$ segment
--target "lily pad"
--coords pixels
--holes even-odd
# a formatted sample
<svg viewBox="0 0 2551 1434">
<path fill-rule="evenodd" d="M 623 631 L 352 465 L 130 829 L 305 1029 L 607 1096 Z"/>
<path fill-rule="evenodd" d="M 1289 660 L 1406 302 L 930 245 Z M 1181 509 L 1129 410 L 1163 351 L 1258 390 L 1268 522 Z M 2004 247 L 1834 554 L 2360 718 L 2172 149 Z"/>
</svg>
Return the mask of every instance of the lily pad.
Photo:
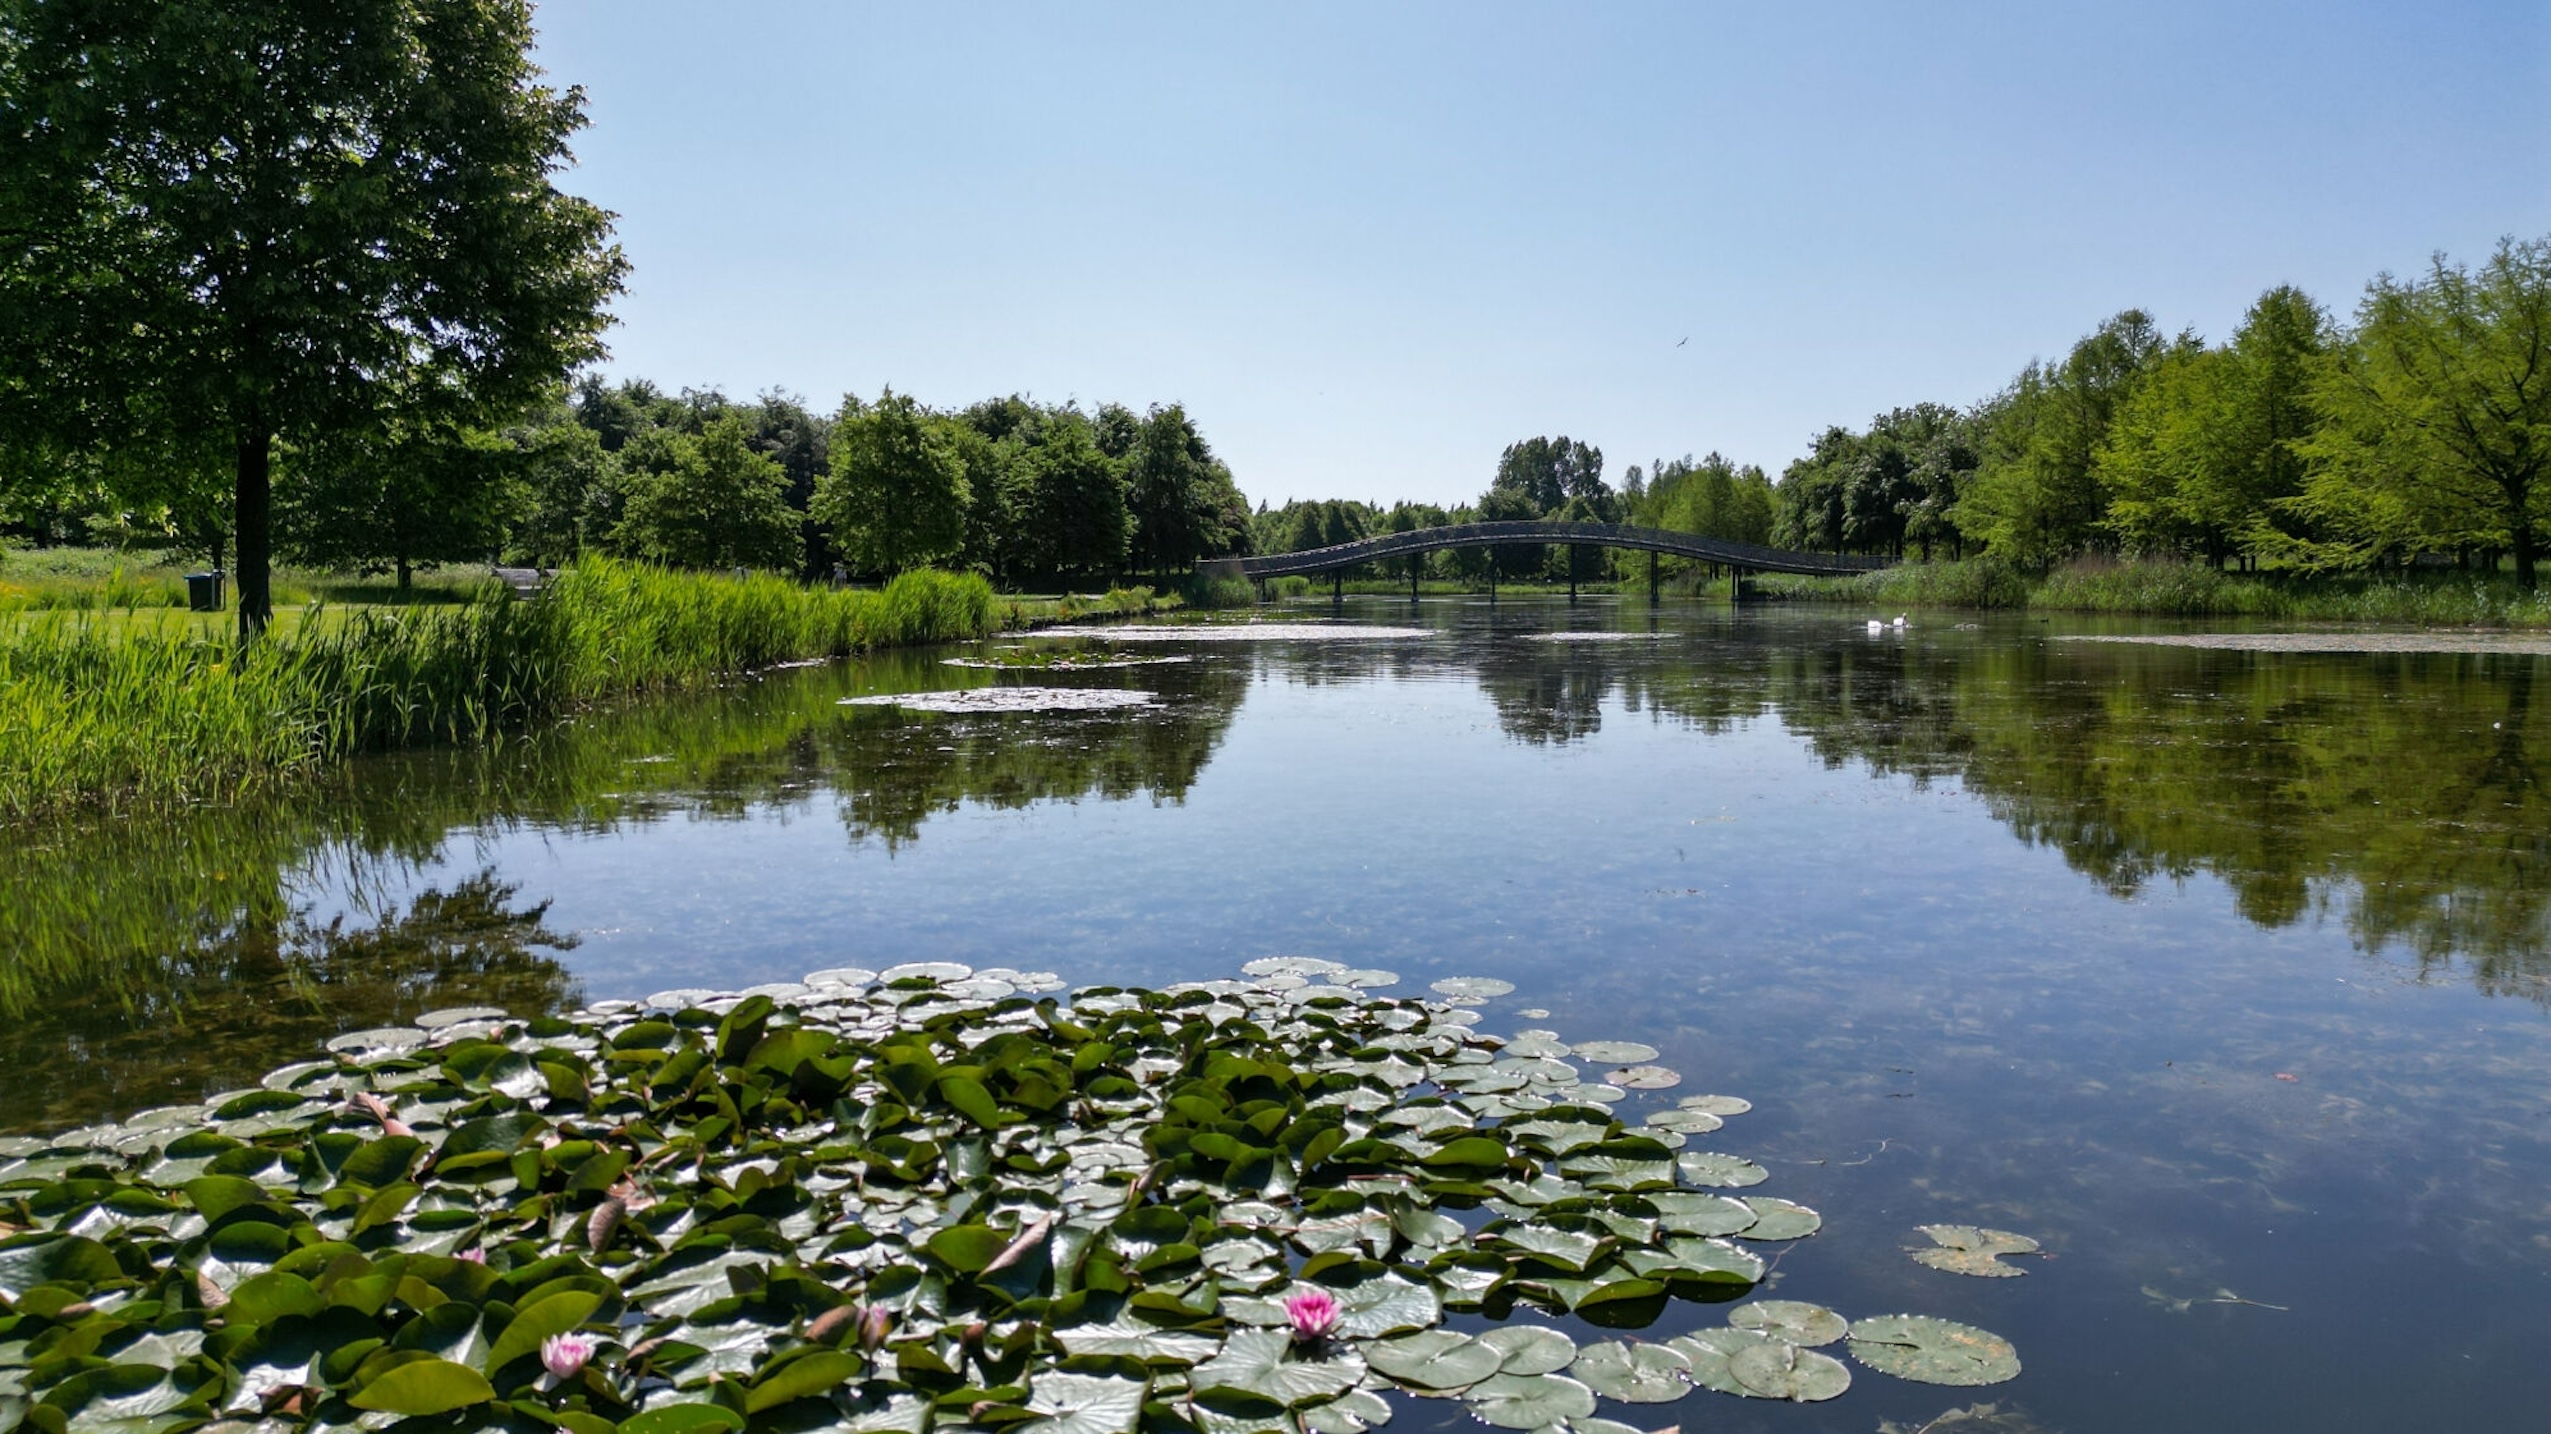
<svg viewBox="0 0 2551 1434">
<path fill-rule="evenodd" d="M 1744 1188 L 1759 1184 L 1769 1178 L 1769 1172 L 1753 1162 L 1737 1156 L 1712 1152 L 1687 1152 L 1676 1156 L 1676 1166 L 1684 1178 L 1698 1185 L 1726 1188 Z"/>
<path fill-rule="evenodd" d="M 1526 1325 L 1506 1325 L 1487 1331 L 1478 1337 L 1481 1343 L 1496 1351 L 1502 1357 L 1501 1372 L 1521 1376 L 1553 1373 L 1568 1368 L 1577 1356 L 1577 1346 L 1566 1334 L 1546 1327 Z"/>
<path fill-rule="evenodd" d="M 1300 956 L 1276 956 L 1259 958 L 1246 963 L 1241 968 L 1245 974 L 1253 976 L 1321 976 L 1348 970 L 1343 964 L 1320 958 Z"/>
<path fill-rule="evenodd" d="M 1451 977 L 1434 981 L 1429 988 L 1439 994 L 1456 999 L 1467 1000 L 1489 999 L 1510 994 L 1515 988 L 1513 983 L 1496 978 L 1474 977 Z"/>
<path fill-rule="evenodd" d="M 1772 1197 L 1748 1196 L 1743 1202 L 1755 1212 L 1757 1218 L 1754 1224 L 1738 1233 L 1747 1240 L 1776 1241 L 1803 1238 L 1821 1228 L 1822 1217 L 1813 1209 L 1793 1202 Z"/>
<path fill-rule="evenodd" d="M 2021 1364 L 2013 1345 L 1995 1334 L 1970 1325 L 1925 1316 L 1893 1315 L 1865 1318 L 1854 1322 L 1848 1345 L 1852 1357 L 1872 1369 L 1917 1382 L 1955 1386 L 1982 1386 L 2008 1381 L 2020 1374 Z"/>
<path fill-rule="evenodd" d="M 1702 1330 L 1666 1342 L 1668 1346 L 1687 1360 L 1688 1377 L 1695 1386 L 1741 1397 L 1762 1397 L 1737 1380 L 1730 1367 L 1731 1356 L 1743 1351 L 1776 1343 L 1767 1336 L 1751 1331 L 1724 1327 Z"/>
<path fill-rule="evenodd" d="M 1652 1112 L 1645 1117 L 1645 1125 L 1656 1129 L 1685 1134 L 1706 1134 L 1718 1130 L 1725 1123 L 1720 1117 L 1704 1111 L 1677 1108 L 1668 1110 Z"/>
<path fill-rule="evenodd" d="M 1847 1321 L 1832 1310 L 1809 1302 L 1775 1299 L 1752 1301 L 1730 1310 L 1727 1321 L 1733 1327 L 1755 1331 L 1803 1348 L 1823 1346 L 1843 1339 L 1850 1329 Z"/>
<path fill-rule="evenodd" d="M 1847 1390 L 1851 1379 L 1847 1367 L 1832 1357 L 1775 1340 L 1737 1351 L 1728 1358 L 1730 1375 L 1748 1392 L 1761 1397 L 1811 1403 L 1833 1398 Z"/>
<path fill-rule="evenodd" d="M 2025 1275 L 2026 1271 L 1999 1259 L 2001 1255 L 2041 1253 L 2041 1246 L 2032 1238 L 2010 1232 L 1963 1225 L 1925 1225 L 1916 1228 L 1935 1242 L 1935 1248 L 1908 1248 L 1908 1255 L 1918 1263 L 1952 1273 L 1985 1278 L 2005 1278 Z"/>
<path fill-rule="evenodd" d="M 1683 1097 L 1678 1102 L 1678 1108 L 1706 1113 L 1724 1118 L 1748 1112 L 1753 1108 L 1751 1102 L 1740 1097 L 1706 1094 Z"/>
<path fill-rule="evenodd" d="M 1370 1344 L 1363 1351 L 1372 1369 L 1398 1382 L 1428 1390 L 1446 1391 L 1465 1388 L 1500 1372 L 1505 1358 L 1498 1349 L 1470 1336 L 1439 1329 L 1418 1332 Z"/>
<path fill-rule="evenodd" d="M 1572 1054 L 1579 1060 L 1610 1065 L 1628 1065 L 1655 1060 L 1660 1053 L 1656 1048 L 1640 1043 L 1621 1041 L 1599 1040 L 1575 1043 Z"/>
<path fill-rule="evenodd" d="M 1463 1397 L 1471 1413 L 1484 1423 L 1512 1430 L 1540 1430 L 1569 1420 L 1593 1415 L 1597 1407 L 1595 1393 L 1580 1381 L 1555 1374 L 1499 1374 L 1470 1388 Z"/>
<path fill-rule="evenodd" d="M 1219 1354 L 1190 1371 L 1190 1384 L 1196 1391 L 1228 1390 L 1271 1400 L 1290 1408 L 1333 1397 L 1359 1384 L 1367 1374 L 1365 1360 L 1348 1350 L 1302 1347 L 1287 1330 L 1241 1329 L 1229 1333 Z"/>
<path fill-rule="evenodd" d="M 1027 1408 L 1042 1417 L 1023 1425 L 1023 1434 L 1131 1434 L 1140 1420 L 1147 1386 L 1143 1380 L 1118 1377 L 1058 1372 L 1041 1373 L 1030 1381 Z"/>
<path fill-rule="evenodd" d="M 1681 1083 L 1682 1075 L 1673 1069 L 1659 1065 L 1643 1064 L 1608 1071 L 1605 1076 L 1606 1082 L 1630 1090 L 1653 1090 L 1670 1088 Z"/>
<path fill-rule="evenodd" d="M 1584 1347 L 1568 1372 L 1603 1397 L 1629 1403 L 1667 1403 L 1681 1399 L 1690 1392 L 1688 1358 L 1664 1345 L 1608 1341 Z"/>
</svg>

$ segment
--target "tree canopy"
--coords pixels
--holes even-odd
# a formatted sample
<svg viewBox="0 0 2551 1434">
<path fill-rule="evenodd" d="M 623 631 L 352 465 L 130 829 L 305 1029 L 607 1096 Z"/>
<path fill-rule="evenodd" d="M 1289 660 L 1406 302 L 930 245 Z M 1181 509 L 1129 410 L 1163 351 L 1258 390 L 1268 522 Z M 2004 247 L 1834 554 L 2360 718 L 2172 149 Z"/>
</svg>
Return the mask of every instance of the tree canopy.
<svg viewBox="0 0 2551 1434">
<path fill-rule="evenodd" d="M 610 216 L 552 182 L 584 117 L 581 93 L 540 82 L 527 0 L 0 0 L 0 444 L 141 453 L 209 433 L 228 454 L 244 629 L 268 620 L 271 475 L 276 442 L 311 450 L 355 432 L 510 417 L 600 350 L 604 303 L 621 288 L 626 262 L 608 241 Z"/>
</svg>

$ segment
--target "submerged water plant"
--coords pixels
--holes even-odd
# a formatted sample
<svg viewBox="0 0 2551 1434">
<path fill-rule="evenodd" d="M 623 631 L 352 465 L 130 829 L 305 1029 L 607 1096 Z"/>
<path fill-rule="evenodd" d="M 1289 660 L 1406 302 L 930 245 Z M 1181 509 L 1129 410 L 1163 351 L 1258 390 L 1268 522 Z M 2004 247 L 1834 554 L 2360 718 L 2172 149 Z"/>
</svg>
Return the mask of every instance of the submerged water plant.
<svg viewBox="0 0 2551 1434">
<path fill-rule="evenodd" d="M 465 1428 L 673 1434 L 712 1430 L 972 1431 L 994 1434 L 1357 1434 L 1392 1417 L 1394 1396 L 1456 1399 L 1487 1424 L 1563 1434 L 1623 1434 L 1602 1406 L 1671 1402 L 1698 1386 L 1756 1398 L 1829 1399 L 1851 1376 L 1820 1344 L 1907 1378 L 1982 1384 L 2017 1374 L 2008 1344 L 1971 1327 L 1902 1316 L 1860 1321 L 1791 1300 L 1737 1305 L 1727 1323 L 1656 1342 L 1578 1344 L 1533 1314 L 1644 1329 L 1688 1303 L 1740 1298 L 1765 1276 L 1758 1243 L 1806 1237 L 1820 1222 L 1802 1206 L 1722 1192 L 1759 1180 L 1759 1165 L 1681 1146 L 1740 1102 L 1706 1096 L 1626 1117 L 1622 1091 L 1586 1080 L 1553 1035 L 1511 1043 L 1480 1031 L 1471 1006 L 1374 995 L 1393 975 L 1278 957 L 1239 979 L 1052 995 L 1050 978 L 940 963 L 833 972 L 746 993 L 673 992 L 525 1023 L 484 1007 L 348 1035 L 251 1089 L 53 1137 L 1 1143 L 0 1429 Z"/>
</svg>

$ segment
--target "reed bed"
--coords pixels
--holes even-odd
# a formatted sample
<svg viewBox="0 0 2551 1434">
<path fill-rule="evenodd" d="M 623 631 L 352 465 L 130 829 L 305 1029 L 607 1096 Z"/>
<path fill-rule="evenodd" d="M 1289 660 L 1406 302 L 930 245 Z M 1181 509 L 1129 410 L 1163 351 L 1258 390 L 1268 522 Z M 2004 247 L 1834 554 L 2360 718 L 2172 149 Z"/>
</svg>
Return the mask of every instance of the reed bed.
<svg viewBox="0 0 2551 1434">
<path fill-rule="evenodd" d="M 2180 562 L 2085 560 L 2037 577 L 1985 558 L 1960 562 L 1911 563 L 1847 579 L 1764 576 L 1754 582 L 1758 594 L 1779 599 L 1863 603 L 1879 607 L 1951 607 L 2187 617 L 2247 617 L 2293 621 L 2372 622 L 2411 625 L 2509 627 L 2551 626 L 2551 593 L 2528 591 L 2504 575 L 2452 571 L 2375 574 L 2308 575 L 2287 573 L 2241 574 Z"/>
<path fill-rule="evenodd" d="M 36 612 L 0 633 L 0 819 L 81 803 L 228 801 L 253 786 L 359 752 L 422 744 L 496 742 L 547 714 L 623 694 L 691 685 L 781 662 L 836 657 L 879 647 L 977 638 L 995 630 L 996 600 L 980 576 L 908 573 L 879 591 L 816 590 L 773 577 L 723 578 L 589 559 L 527 603 L 494 589 L 463 605 L 305 613 L 295 628 L 244 646 L 196 622 L 77 612 Z"/>
</svg>

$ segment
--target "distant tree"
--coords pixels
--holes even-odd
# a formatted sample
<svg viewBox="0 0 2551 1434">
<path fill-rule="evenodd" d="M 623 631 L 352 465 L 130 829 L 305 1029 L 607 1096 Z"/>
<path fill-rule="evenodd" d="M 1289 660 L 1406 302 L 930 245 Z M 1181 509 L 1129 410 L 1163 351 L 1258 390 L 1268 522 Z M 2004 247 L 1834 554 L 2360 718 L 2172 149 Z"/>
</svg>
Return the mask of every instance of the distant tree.
<svg viewBox="0 0 2551 1434">
<path fill-rule="evenodd" d="M 1520 495 L 1531 503 L 1533 518 L 1556 511 L 1570 496 L 1591 498 L 1607 491 L 1602 477 L 1603 455 L 1598 448 L 1564 437 L 1537 437 L 1509 445 L 1502 454 L 1491 487 Z"/>
<path fill-rule="evenodd" d="M 859 572 L 892 574 L 954 558 L 964 547 L 970 494 L 964 454 L 943 423 L 913 400 L 888 390 L 872 405 L 854 413 L 847 405 L 832 434 L 830 471 L 816 485 L 813 514 L 847 562 Z"/>
<path fill-rule="evenodd" d="M 1121 570 L 1133 528 L 1120 467 L 1098 448 L 1092 423 L 1074 409 L 1048 415 L 1036 430 L 1034 443 L 1022 447 L 1018 455 L 1020 482 L 1014 486 L 1013 508 L 1030 570 L 1059 577 L 1105 575 Z"/>
<path fill-rule="evenodd" d="M 1959 528 L 1968 537 L 2015 561 L 2042 567 L 2079 551 L 2103 536 L 2108 498 L 2093 463 L 2116 409 L 2163 351 L 2163 342 L 2148 314 L 2129 308 L 2080 340 L 2060 365 L 2033 364 L 1980 412 L 1979 466 L 1953 516 Z"/>
<path fill-rule="evenodd" d="M 276 534 L 281 555 L 308 566 L 367 572 L 394 571 L 400 589 L 410 588 L 415 565 L 490 560 L 502 543 L 514 491 L 518 451 L 499 435 L 481 430 L 437 426 L 420 431 L 396 430 L 387 435 L 364 434 L 285 453 L 276 493 Z"/>
<path fill-rule="evenodd" d="M 1786 466 L 1777 488 L 1779 503 L 1773 539 L 1776 545 L 1798 549 L 1843 552 L 1849 537 L 1846 499 L 1851 475 L 1864 456 L 1861 437 L 1838 425 L 1829 427 L 1813 439 L 1809 453 Z"/>
<path fill-rule="evenodd" d="M 602 308 L 626 272 L 604 212 L 555 188 L 570 137 L 584 122 L 581 93 L 540 84 L 528 0 L 262 0 L 172 0 L 127 4 L 0 0 L 0 444 L 111 449 L 191 430 L 213 434 L 228 452 L 243 632 L 269 622 L 273 461 L 279 443 L 307 452 L 360 431 L 414 431 L 510 418 L 600 348 Z"/>
<path fill-rule="evenodd" d="M 698 438 L 654 430 L 664 461 L 624 474 L 625 501 L 612 544 L 625 554 L 677 566 L 714 569 L 740 567 L 795 571 L 800 561 L 799 514 L 785 503 L 786 478 L 778 463 L 752 450 L 741 421 L 730 415 L 711 423 Z M 634 441 L 624 455 L 641 447 Z"/>
<path fill-rule="evenodd" d="M 1180 404 L 1153 408 L 1135 426 L 1124 457 L 1129 503 L 1134 523 L 1133 554 L 1136 563 L 1161 575 L 1228 549 L 1235 537 L 1228 510 L 1238 495 L 1229 475 Z"/>
<path fill-rule="evenodd" d="M 611 498 L 616 492 L 617 462 L 594 431 L 573 419 L 571 409 L 511 430 L 508 435 L 516 449 L 520 500 L 508 544 L 516 555 L 537 566 L 568 564 L 609 530 Z"/>
<path fill-rule="evenodd" d="M 2533 587 L 2543 535 L 2551 528 L 2551 238 L 2526 242 L 2504 240 L 2477 273 L 2436 255 L 2426 275 L 2410 281 L 2378 276 L 2361 302 L 2353 342 L 2333 350 L 2312 393 L 2326 421 L 2299 445 L 2314 469 L 2298 508 L 2353 534 L 2360 550 L 2482 544 L 2511 552 L 2518 582 Z"/>
</svg>

